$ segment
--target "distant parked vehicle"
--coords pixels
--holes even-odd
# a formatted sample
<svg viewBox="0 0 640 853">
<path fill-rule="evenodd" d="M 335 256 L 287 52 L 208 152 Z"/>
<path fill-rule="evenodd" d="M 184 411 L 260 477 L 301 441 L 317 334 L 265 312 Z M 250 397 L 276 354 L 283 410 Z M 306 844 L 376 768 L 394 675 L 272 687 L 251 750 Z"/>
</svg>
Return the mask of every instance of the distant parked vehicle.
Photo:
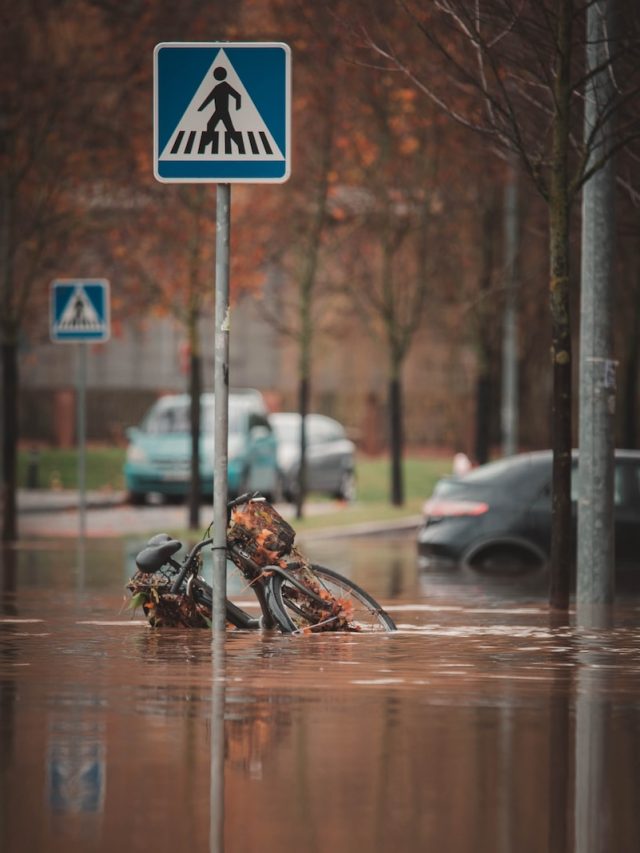
<svg viewBox="0 0 640 853">
<path fill-rule="evenodd" d="M 155 402 L 139 426 L 128 430 L 129 443 L 124 470 L 125 481 L 130 501 L 135 504 L 143 504 L 150 492 L 166 496 L 184 497 L 189 493 L 191 453 L 190 418 L 190 399 L 188 395 L 166 395 Z M 279 476 L 276 448 L 277 444 L 262 395 L 258 391 L 247 390 L 229 392 L 228 487 L 231 496 L 250 491 L 259 491 L 266 495 L 277 496 Z M 200 486 L 203 496 L 212 497 L 214 469 L 214 394 L 206 393 L 201 396 Z"/>
<path fill-rule="evenodd" d="M 338 421 L 320 414 L 308 414 L 305 421 L 306 435 L 307 487 L 309 491 L 325 493 L 347 500 L 355 499 L 356 484 L 355 467 L 355 445 L 348 439 L 344 428 Z M 283 496 L 290 501 L 295 500 L 298 488 L 298 476 L 300 461 L 300 434 L 301 418 L 298 413 L 277 413 L 270 416 L 278 441 L 278 458 Z"/>
<path fill-rule="evenodd" d="M 551 450 L 513 456 L 483 465 L 462 476 L 450 476 L 439 481 L 424 508 L 425 523 L 418 535 L 418 549 L 422 564 L 440 563 L 444 560 L 486 570 L 524 570 L 545 565 L 550 555 L 552 455 Z M 615 456 L 614 491 L 614 513 L 616 562 L 619 567 L 640 565 L 640 451 L 617 450 Z M 578 458 L 574 453 L 572 478 L 573 532 L 575 542 L 578 487 Z"/>
</svg>

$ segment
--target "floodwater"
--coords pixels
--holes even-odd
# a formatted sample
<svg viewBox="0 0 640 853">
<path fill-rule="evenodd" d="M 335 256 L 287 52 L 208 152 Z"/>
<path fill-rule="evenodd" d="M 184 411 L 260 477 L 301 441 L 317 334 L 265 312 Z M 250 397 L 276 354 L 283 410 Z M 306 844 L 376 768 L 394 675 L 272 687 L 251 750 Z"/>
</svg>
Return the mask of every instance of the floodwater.
<svg viewBox="0 0 640 853">
<path fill-rule="evenodd" d="M 552 622 L 545 604 L 546 578 L 485 578 L 460 571 L 427 574 L 418 569 L 412 538 L 309 542 L 308 555 L 349 575 L 383 601 L 401 628 L 396 634 L 379 636 L 327 635 L 295 637 L 256 632 L 230 632 L 215 646 L 208 631 L 154 630 L 122 608 L 124 588 L 139 541 L 91 541 L 81 554 L 72 543 L 32 543 L 3 555 L 0 617 L 0 848 L 7 853 L 62 851 L 244 852 L 297 850 L 348 853 L 353 851 L 513 853 L 640 851 L 640 600 L 631 595 L 620 601 L 612 628 L 588 630 Z"/>
</svg>

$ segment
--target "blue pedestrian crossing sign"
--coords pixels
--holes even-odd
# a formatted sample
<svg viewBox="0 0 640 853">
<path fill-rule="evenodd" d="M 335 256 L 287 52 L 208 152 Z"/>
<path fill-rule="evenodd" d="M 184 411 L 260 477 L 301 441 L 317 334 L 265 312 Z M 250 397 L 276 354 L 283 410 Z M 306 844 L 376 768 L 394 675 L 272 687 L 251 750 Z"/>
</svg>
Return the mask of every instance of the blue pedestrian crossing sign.
<svg viewBox="0 0 640 853">
<path fill-rule="evenodd" d="M 50 334 L 52 342 L 85 342 L 96 343 L 108 341 L 110 335 L 110 303 L 109 282 L 101 279 L 84 280 L 66 279 L 52 282 L 50 294 Z"/>
<path fill-rule="evenodd" d="M 291 97 L 290 48 L 282 43 L 163 43 L 156 45 L 154 53 L 154 175 L 161 182 L 274 183 L 286 181 L 290 173 L 290 125 Z"/>
</svg>

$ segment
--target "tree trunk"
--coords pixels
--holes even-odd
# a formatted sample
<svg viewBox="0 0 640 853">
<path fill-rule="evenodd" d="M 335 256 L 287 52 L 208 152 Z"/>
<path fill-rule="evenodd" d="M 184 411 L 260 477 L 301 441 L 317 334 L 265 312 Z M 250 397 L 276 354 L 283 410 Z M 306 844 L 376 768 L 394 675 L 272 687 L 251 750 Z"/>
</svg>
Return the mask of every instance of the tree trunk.
<svg viewBox="0 0 640 853">
<path fill-rule="evenodd" d="M 17 347 L 14 342 L 4 342 L 2 346 L 2 387 L 4 403 L 2 407 L 2 478 L 0 499 L 2 507 L 2 542 L 10 542 L 17 539 L 17 506 L 16 501 L 17 479 L 17 450 L 18 428 L 17 418 L 18 406 L 18 380 Z"/>
<path fill-rule="evenodd" d="M 481 363 L 476 381 L 476 416 L 474 450 L 474 457 L 477 464 L 484 464 L 489 461 L 490 455 L 493 399 L 491 370 L 489 352 L 483 352 L 480 356 Z"/>
<path fill-rule="evenodd" d="M 638 362 L 640 351 L 639 341 L 640 329 L 640 283 L 634 295 L 633 315 L 630 334 L 624 337 L 626 342 L 622 384 L 623 388 L 622 437 L 622 446 L 634 450 L 638 445 L 637 400 L 638 376 Z"/>
<path fill-rule="evenodd" d="M 637 413 L 636 390 L 638 386 L 638 358 L 639 350 L 637 337 L 640 331 L 638 322 L 634 319 L 634 331 L 628 343 L 627 350 L 627 355 L 624 368 L 623 386 L 624 390 L 623 395 L 624 404 L 623 413 L 623 447 L 634 450 L 637 446 Z"/>
<path fill-rule="evenodd" d="M 502 332 L 502 370 L 500 415 L 501 419 L 501 440 L 503 457 L 514 455 L 518 449 L 518 424 L 519 406 L 518 383 L 518 278 L 517 260 L 519 252 L 519 202 L 518 175 L 515 156 L 511 154 L 508 170 L 507 183 L 504 193 L 504 281 L 505 301 Z"/>
<path fill-rule="evenodd" d="M 550 603 L 553 608 L 567 609 L 569 603 L 572 530 L 570 493 L 572 428 L 571 409 L 572 384 L 571 379 L 571 337 L 569 325 L 568 242 L 568 223 L 565 211 L 558 211 L 559 219 L 558 232 L 551 236 L 556 245 L 552 253 L 552 265 L 550 291 L 552 322 L 553 389 L 552 414 L 553 482 L 551 549 Z"/>
<path fill-rule="evenodd" d="M 200 527 L 200 507 L 202 492 L 200 477 L 200 451 L 201 415 L 200 399 L 202 390 L 202 362 L 199 326 L 201 297 L 199 283 L 200 279 L 202 246 L 202 220 L 207 201 L 207 193 L 202 185 L 197 191 L 186 196 L 193 216 L 189 252 L 189 292 L 187 316 L 187 331 L 189 350 L 190 437 L 191 450 L 190 457 L 190 481 L 188 499 L 188 526 L 192 531 Z"/>
<path fill-rule="evenodd" d="M 571 489 L 572 403 L 572 354 L 570 318 L 569 263 L 569 227 L 570 209 L 568 163 L 571 85 L 570 79 L 571 37 L 571 21 L 573 6 L 571 0 L 561 0 L 558 6 L 558 64 L 556 69 L 555 92 L 556 111 L 553 127 L 553 149 L 549 196 L 550 259 L 550 305 L 552 332 L 553 387 L 552 414 L 552 437 L 553 459 L 550 586 L 550 607 L 567 611 L 569 603 L 572 551 Z"/>
<path fill-rule="evenodd" d="M 201 359 L 199 349 L 197 327 L 191 334 L 190 366 L 189 377 L 190 411 L 191 449 L 189 504 L 188 512 L 189 518 L 189 527 L 192 531 L 200 527 L 200 504 L 201 500 L 200 467 L 200 447 L 201 415 L 200 400 L 202 384 L 201 376 L 202 372 Z"/>
<path fill-rule="evenodd" d="M 402 387 L 399 372 L 395 372 L 389 382 L 389 419 L 391 462 L 391 489 L 390 498 L 392 505 L 401 507 L 404 503 L 404 487 L 402 463 L 403 457 L 403 434 Z"/>
<path fill-rule="evenodd" d="M 298 410 L 300 414 L 300 458 L 296 498 L 296 519 L 300 520 L 303 518 L 307 489 L 307 441 L 306 418 L 309 407 L 309 379 L 307 371 L 303 369 L 299 381 L 299 389 Z"/>
<path fill-rule="evenodd" d="M 493 344 L 495 319 L 491 302 L 491 292 L 494 263 L 494 245 L 498 206 L 495 191 L 489 191 L 483 194 L 484 199 L 482 207 L 481 227 L 480 268 L 477 312 L 476 317 L 476 345 L 478 361 L 478 373 L 476 379 L 476 416 L 474 450 L 475 461 L 479 464 L 484 464 L 489 460 L 492 437 L 494 391 L 493 390 L 494 342 Z"/>
<path fill-rule="evenodd" d="M 315 202 L 315 209 L 309 232 L 300 285 L 300 326 L 298 339 L 299 343 L 299 412 L 301 417 L 300 438 L 300 462 L 298 476 L 298 488 L 296 498 L 296 519 L 302 519 L 307 490 L 306 451 L 307 447 L 306 434 L 306 416 L 309 407 L 312 351 L 314 327 L 312 312 L 318 264 L 324 230 L 327 218 L 329 186 L 332 163 L 335 103 L 330 100 L 325 115 L 320 170 Z"/>
</svg>

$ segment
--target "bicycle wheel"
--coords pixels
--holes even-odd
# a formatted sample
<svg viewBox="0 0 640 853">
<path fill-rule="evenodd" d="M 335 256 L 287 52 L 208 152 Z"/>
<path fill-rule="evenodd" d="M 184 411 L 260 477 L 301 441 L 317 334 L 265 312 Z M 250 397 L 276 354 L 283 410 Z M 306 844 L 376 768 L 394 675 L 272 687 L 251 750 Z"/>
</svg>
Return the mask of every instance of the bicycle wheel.
<svg viewBox="0 0 640 853">
<path fill-rule="evenodd" d="M 354 583 L 336 572 L 320 565 L 312 564 L 310 568 L 314 576 L 311 586 L 312 592 L 323 599 L 326 605 L 320 605 L 316 598 L 304 593 L 283 575 L 275 574 L 267 587 L 267 600 L 277 622 L 287 632 L 310 632 L 333 631 L 362 632 L 385 632 L 397 630 L 393 620 L 370 595 Z"/>
</svg>

